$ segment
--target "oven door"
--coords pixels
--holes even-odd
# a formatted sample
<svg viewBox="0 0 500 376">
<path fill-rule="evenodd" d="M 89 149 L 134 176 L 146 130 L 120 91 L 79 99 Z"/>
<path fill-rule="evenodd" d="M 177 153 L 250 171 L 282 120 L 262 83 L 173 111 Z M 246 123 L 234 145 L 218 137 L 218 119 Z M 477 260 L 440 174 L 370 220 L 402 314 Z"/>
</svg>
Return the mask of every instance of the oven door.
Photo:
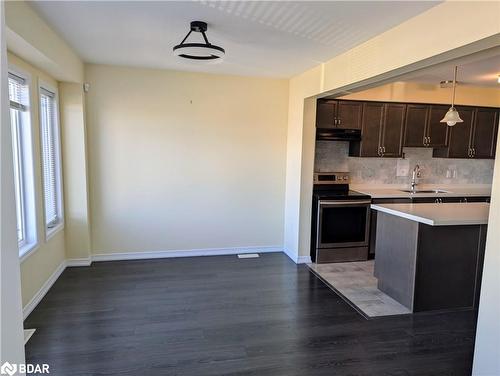
<svg viewBox="0 0 500 376">
<path fill-rule="evenodd" d="M 371 200 L 349 201 L 339 201 L 319 200 L 318 204 L 317 233 L 317 248 L 334 248 L 357 247 L 368 246 L 369 240 L 370 206 Z"/>
</svg>

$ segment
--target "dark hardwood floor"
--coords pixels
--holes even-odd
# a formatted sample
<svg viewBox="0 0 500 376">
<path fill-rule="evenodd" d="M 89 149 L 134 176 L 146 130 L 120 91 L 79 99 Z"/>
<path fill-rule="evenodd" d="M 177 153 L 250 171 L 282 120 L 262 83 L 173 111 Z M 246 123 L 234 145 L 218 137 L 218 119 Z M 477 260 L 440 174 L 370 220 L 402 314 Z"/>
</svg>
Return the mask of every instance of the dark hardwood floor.
<svg viewBox="0 0 500 376">
<path fill-rule="evenodd" d="M 27 362 L 49 362 L 52 375 L 76 376 L 85 375 L 274 375 L 470 375 L 471 371 L 476 315 L 473 311 L 399 316 L 366 320 L 317 278 L 304 265 L 296 266 L 284 254 L 263 254 L 259 259 L 239 259 L 235 256 L 224 256 L 96 263 L 90 267 L 68 268 L 25 322 L 25 327 L 38 329 L 26 346 Z"/>
</svg>

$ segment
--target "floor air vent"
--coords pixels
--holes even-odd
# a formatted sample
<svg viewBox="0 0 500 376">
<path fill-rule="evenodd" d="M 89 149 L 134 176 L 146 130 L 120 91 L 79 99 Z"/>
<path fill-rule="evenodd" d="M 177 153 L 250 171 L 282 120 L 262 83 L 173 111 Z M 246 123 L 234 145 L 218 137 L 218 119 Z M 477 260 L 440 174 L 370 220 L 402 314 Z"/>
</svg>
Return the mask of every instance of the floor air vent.
<svg viewBox="0 0 500 376">
<path fill-rule="evenodd" d="M 258 253 L 250 253 L 246 254 L 237 254 L 238 258 L 242 259 L 251 258 L 258 258 L 260 257 Z"/>
</svg>

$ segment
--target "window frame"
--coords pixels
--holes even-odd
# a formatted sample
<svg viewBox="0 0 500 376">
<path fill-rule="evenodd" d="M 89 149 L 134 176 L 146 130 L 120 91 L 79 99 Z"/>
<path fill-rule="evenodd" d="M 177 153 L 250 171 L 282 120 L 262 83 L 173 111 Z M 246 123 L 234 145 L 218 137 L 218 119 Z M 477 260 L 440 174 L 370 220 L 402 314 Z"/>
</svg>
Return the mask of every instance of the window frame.
<svg viewBox="0 0 500 376">
<path fill-rule="evenodd" d="M 14 65 L 8 64 L 8 71 L 9 75 L 16 76 L 24 80 L 24 84 L 27 88 L 27 98 L 28 102 L 22 118 L 28 124 L 23 127 L 20 137 L 21 148 L 20 152 L 22 160 L 22 182 L 23 210 L 25 233 L 25 238 L 22 244 L 18 243 L 20 262 L 24 261 L 28 257 L 39 248 L 38 223 L 38 215 L 36 202 L 35 161 L 35 149 L 34 128 L 32 99 L 32 80 L 30 74 Z M 11 106 L 9 97 L 9 125 L 12 126 L 10 115 Z"/>
<path fill-rule="evenodd" d="M 38 81 L 38 98 L 39 120 L 40 144 L 40 152 L 42 191 L 43 223 L 46 242 L 64 228 L 65 221 L 64 214 L 63 186 L 61 144 L 61 133 L 59 117 L 59 97 L 58 88 L 40 79 Z M 43 151 L 43 136 L 42 119 L 41 115 L 42 111 L 42 107 L 41 98 L 44 91 L 54 94 L 54 98 L 56 107 L 54 128 L 55 126 L 54 136 L 55 140 L 54 144 L 55 148 L 56 184 L 56 198 L 57 212 L 59 219 L 57 223 L 52 227 L 48 227 L 46 223 L 45 192 L 44 170 Z"/>
</svg>

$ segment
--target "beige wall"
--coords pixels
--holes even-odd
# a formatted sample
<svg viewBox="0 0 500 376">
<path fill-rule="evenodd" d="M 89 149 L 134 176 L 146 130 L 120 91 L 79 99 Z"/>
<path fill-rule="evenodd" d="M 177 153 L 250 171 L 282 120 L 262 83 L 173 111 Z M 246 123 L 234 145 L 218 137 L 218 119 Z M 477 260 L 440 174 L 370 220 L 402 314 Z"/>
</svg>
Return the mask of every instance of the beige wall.
<svg viewBox="0 0 500 376">
<path fill-rule="evenodd" d="M 500 41 L 500 2 L 445 2 L 421 14 L 321 65 L 290 79 L 287 151 L 286 203 L 285 224 L 285 244 L 287 253 L 294 259 L 307 259 L 309 252 L 310 234 L 311 198 L 314 152 L 314 144 L 311 140 L 314 136 L 314 131 L 309 124 L 304 124 L 304 99 L 311 96 L 339 93 L 395 78 L 406 73 L 499 45 Z M 463 23 L 459 29 L 446 27 L 442 19 L 461 19 L 467 14 L 467 22 Z M 424 29 L 427 36 L 421 35 Z"/>
<path fill-rule="evenodd" d="M 263 246 L 282 246 L 283 228 L 286 130 L 288 103 L 288 84 L 286 80 L 263 79 L 169 71 L 90 65 L 86 67 L 86 80 L 91 84 L 87 99 L 92 247 L 94 253 L 157 251 Z"/>
<path fill-rule="evenodd" d="M 343 96 L 340 98 L 352 100 L 363 100 L 386 101 L 417 103 L 427 103 L 450 104 L 451 98 L 451 88 L 442 88 L 438 85 L 409 82 L 395 82 Z M 469 85 L 458 85 L 456 92 L 455 104 L 500 107 L 500 92 L 499 88 L 471 86 Z"/>
<path fill-rule="evenodd" d="M 82 84 L 63 82 L 59 84 L 59 96 L 60 120 L 62 140 L 62 154 L 65 198 L 64 203 L 66 256 L 72 262 L 79 261 L 90 262 L 91 249 L 88 190 L 88 170 L 86 146 L 85 99 Z"/>
<path fill-rule="evenodd" d="M 28 303 L 57 268 L 65 259 L 64 229 L 60 231 L 46 241 L 43 211 L 42 174 L 41 168 L 39 108 L 39 99 L 38 86 L 40 81 L 57 88 L 57 82 L 50 76 L 29 64 L 13 54 L 9 52 L 8 57 L 9 65 L 13 66 L 29 76 L 30 80 L 30 101 L 31 123 L 34 146 L 33 150 L 34 160 L 35 204 L 36 204 L 38 249 L 30 254 L 21 264 L 21 277 L 22 297 L 23 307 Z"/>
<path fill-rule="evenodd" d="M 84 73 L 82 60 L 79 57 L 58 34 L 56 34 L 48 24 L 24 1 L 5 1 L 6 21 L 6 36 L 8 49 L 40 69 L 46 72 L 59 81 L 83 82 Z"/>
</svg>

